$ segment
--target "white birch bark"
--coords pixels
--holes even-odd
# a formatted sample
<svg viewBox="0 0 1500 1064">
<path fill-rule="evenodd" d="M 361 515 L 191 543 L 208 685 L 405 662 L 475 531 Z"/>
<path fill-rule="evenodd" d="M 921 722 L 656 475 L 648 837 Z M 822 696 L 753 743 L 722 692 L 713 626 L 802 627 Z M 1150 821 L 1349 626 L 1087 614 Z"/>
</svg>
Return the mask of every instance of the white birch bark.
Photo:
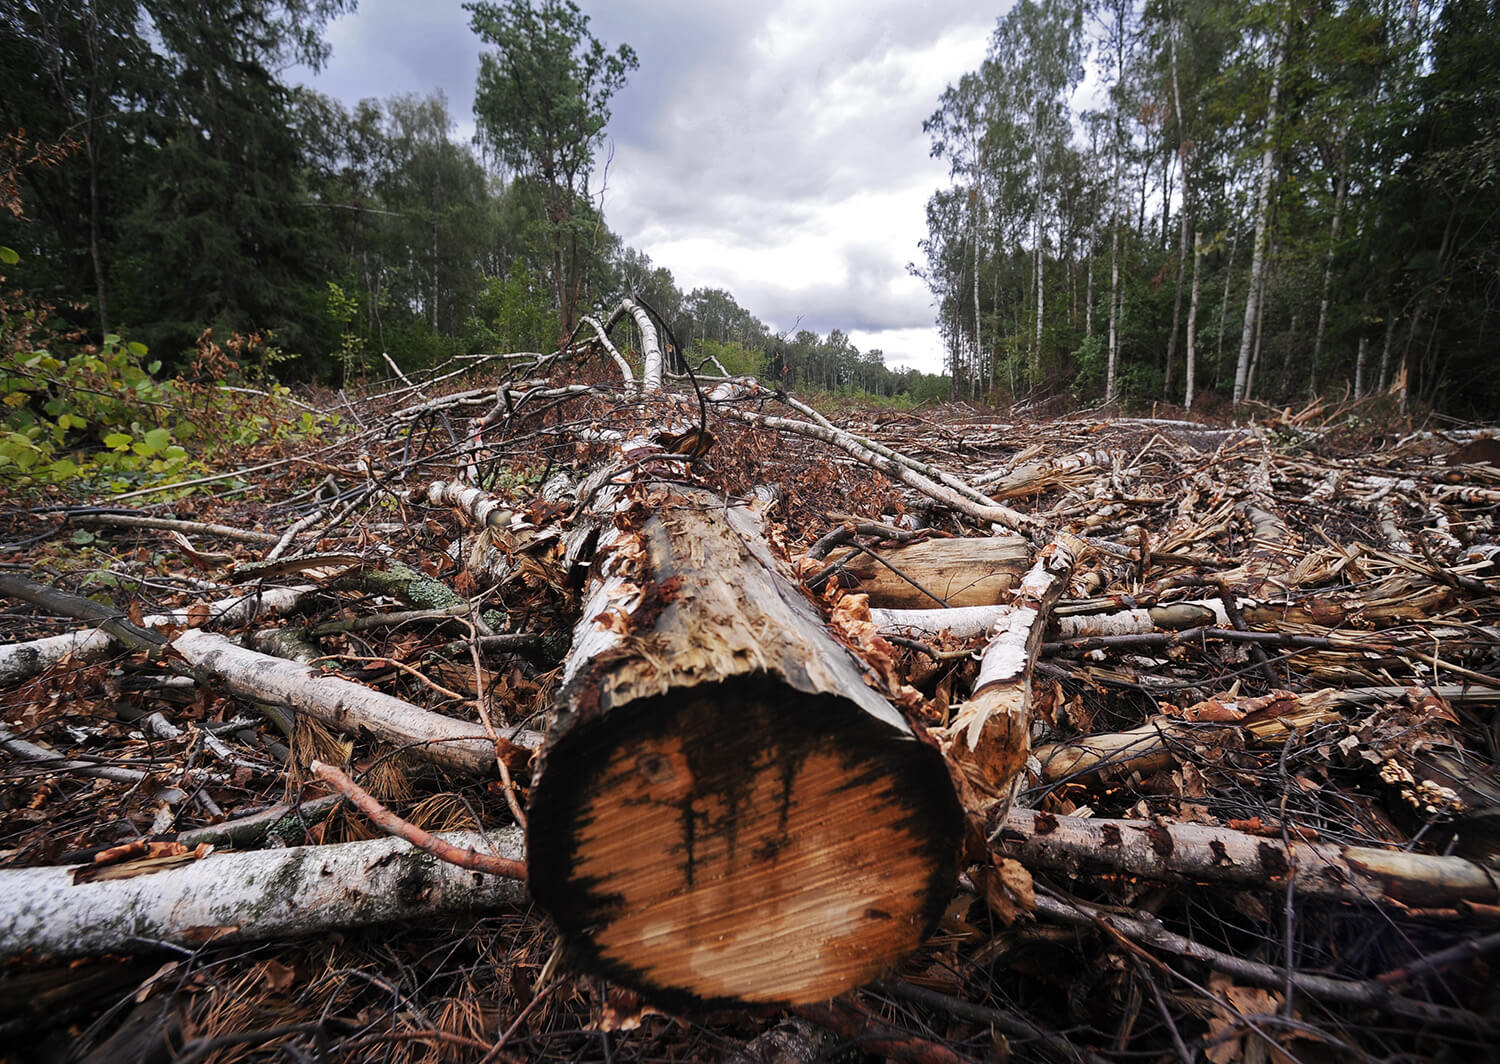
<svg viewBox="0 0 1500 1064">
<path fill-rule="evenodd" d="M 80 664 L 100 660 L 120 650 L 117 641 L 102 629 L 88 629 L 0 647 L 0 685 L 16 683 L 36 675 L 66 659 Z M 273 588 L 245 595 L 226 598 L 203 606 L 185 608 L 145 617 L 141 625 L 149 629 L 218 623 L 233 625 L 252 623 L 259 619 L 282 615 L 294 609 L 304 595 L 316 589 L 312 584 L 285 588 Z"/>
<path fill-rule="evenodd" d="M 188 630 L 170 643 L 203 677 L 216 682 L 235 696 L 293 708 L 350 734 L 369 733 L 381 740 L 409 748 L 415 756 L 464 773 L 484 775 L 495 769 L 496 750 L 482 725 L 437 714 L 348 680 L 326 675 L 311 667 L 247 650 L 226 638 L 199 630 Z"/>
<path fill-rule="evenodd" d="M 610 340 L 602 324 L 594 316 L 590 315 L 581 319 L 581 323 L 588 325 L 593 328 L 599 341 L 621 372 L 625 386 L 630 389 L 634 389 L 637 384 L 632 368 L 627 361 Z"/>
<path fill-rule="evenodd" d="M 1280 84 L 1285 55 L 1284 33 L 1279 29 L 1274 43 L 1273 72 L 1269 94 L 1264 146 L 1257 192 L 1256 219 L 1250 276 L 1232 402 L 1239 403 L 1247 397 L 1253 340 L 1259 316 L 1261 290 L 1264 273 L 1271 186 L 1275 159 L 1275 135 Z"/>
<path fill-rule="evenodd" d="M 363 842 L 217 854 L 151 874 L 74 884 L 72 867 L 47 867 L 0 870 L 0 894 L 10 901 L 0 909 L 0 955 L 33 954 L 57 958 L 152 949 L 164 942 L 195 948 L 205 941 L 257 941 L 398 920 L 407 923 L 463 912 L 486 912 L 528 903 L 524 883 L 458 868 L 392 837 Z M 452 844 L 519 860 L 525 856 L 519 828 L 486 833 L 454 832 L 438 836 Z"/>
<path fill-rule="evenodd" d="M 1500 898 L 1496 879 L 1481 865 L 1459 857 L 1419 855 L 1400 851 L 1320 842 L 1293 841 L 1289 847 L 1281 840 L 1204 824 L 1088 819 L 1012 809 L 995 834 L 999 850 L 1031 867 L 1065 868 L 1074 876 L 1081 866 L 1146 878 L 1282 887 L 1292 878 L 1298 896 L 1336 899 L 1364 905 L 1398 903 L 1415 907 L 1451 907 L 1464 900 L 1493 906 Z"/>
<path fill-rule="evenodd" d="M 1178 264 L 1174 296 L 1172 327 L 1167 347 L 1163 398 L 1170 401 L 1172 380 L 1181 310 L 1188 246 L 1188 226 L 1191 204 L 1191 193 L 1187 163 L 1187 135 L 1184 122 L 1178 67 L 1177 30 L 1174 5 L 1169 3 L 1170 70 L 1178 135 L 1178 160 L 1180 168 L 1183 208 L 1179 213 L 1179 241 Z M 1191 384 L 1187 392 L 1191 395 Z M 1190 405 L 1190 397 L 1185 405 Z"/>
<path fill-rule="evenodd" d="M 1340 170 L 1337 182 L 1333 216 L 1330 227 L 1329 245 L 1325 257 L 1325 268 L 1323 274 L 1318 319 L 1316 328 L 1309 389 L 1311 394 L 1316 394 L 1318 385 L 1318 369 L 1321 361 L 1325 340 L 1333 269 L 1342 213 L 1347 189 L 1347 137 L 1340 141 Z"/>
<path fill-rule="evenodd" d="M 1196 328 L 1200 297 L 1201 260 L 1202 254 L 1202 233 L 1199 229 L 1194 236 L 1193 275 L 1187 325 L 1186 348 L 1186 361 L 1185 408 L 1191 409 L 1195 398 L 1197 357 L 1196 342 Z"/>
</svg>

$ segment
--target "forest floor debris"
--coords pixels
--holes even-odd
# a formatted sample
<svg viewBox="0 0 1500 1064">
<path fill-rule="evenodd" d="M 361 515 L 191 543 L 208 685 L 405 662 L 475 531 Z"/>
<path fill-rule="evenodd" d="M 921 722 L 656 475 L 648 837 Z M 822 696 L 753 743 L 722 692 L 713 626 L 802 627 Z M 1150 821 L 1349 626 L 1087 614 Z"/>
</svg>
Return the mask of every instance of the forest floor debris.
<svg viewBox="0 0 1500 1064">
<path fill-rule="evenodd" d="M 1483 1055 L 1500 1032 L 1500 869 L 1500 541 L 1495 528 L 1500 476 L 1478 430 L 1410 426 L 1365 405 L 1253 410 L 1243 425 L 1078 413 L 1039 420 L 961 404 L 906 412 L 843 402 L 821 414 L 750 381 L 683 382 L 645 397 L 557 358 L 496 381 L 471 378 L 347 397 L 364 429 L 307 457 L 278 444 L 243 456 L 254 490 L 171 492 L 37 506 L 16 497 L 0 515 L 4 802 L 1 871 L 82 868 L 138 877 L 203 861 L 208 846 L 245 851 L 370 840 L 377 830 L 311 774 L 314 760 L 347 767 L 386 806 L 429 832 L 514 833 L 516 796 L 556 695 L 588 568 L 587 503 L 627 471 L 699 486 L 763 506 L 768 540 L 815 590 L 807 593 L 926 729 L 959 744 L 974 727 L 976 684 L 1030 716 L 1030 755 L 1018 785 L 990 808 L 987 855 L 969 865 L 935 935 L 888 978 L 820 1006 L 671 1016 L 557 962 L 548 923 L 493 889 L 489 911 L 374 925 L 354 915 L 313 936 L 225 934 L 229 919 L 65 962 L 22 948 L 0 971 L 0 1021 L 15 1060 L 566 1060 L 1005 1059 L 1351 1060 Z M 901 609 L 862 600 L 859 574 L 896 543 L 1014 535 L 1052 576 L 1031 607 L 1018 575 L 997 588 L 977 628 L 941 608 Z M 1024 691 L 981 680 L 1013 630 Z M 93 612 L 27 595 L 26 582 L 93 597 Z M 620 462 L 621 441 L 646 440 Z"/>
</svg>

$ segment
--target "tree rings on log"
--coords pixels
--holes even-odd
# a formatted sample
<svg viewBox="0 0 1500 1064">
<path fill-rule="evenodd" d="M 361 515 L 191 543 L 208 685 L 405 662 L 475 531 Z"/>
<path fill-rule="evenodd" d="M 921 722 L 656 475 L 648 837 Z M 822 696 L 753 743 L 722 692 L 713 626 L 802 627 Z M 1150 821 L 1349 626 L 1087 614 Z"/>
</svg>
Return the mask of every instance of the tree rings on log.
<svg viewBox="0 0 1500 1064">
<path fill-rule="evenodd" d="M 660 1007 L 681 1010 L 735 1004 L 797 1004 L 826 999 L 887 972 L 923 941 L 952 895 L 962 817 L 946 766 L 935 744 L 920 740 L 892 706 L 865 684 L 855 657 L 832 638 L 809 603 L 778 569 L 751 515 L 705 493 L 672 492 L 629 537 L 630 580 L 602 565 L 576 638 L 559 709 L 534 780 L 528 817 L 528 879 L 534 898 L 554 917 L 573 963 L 637 990 Z"/>
</svg>

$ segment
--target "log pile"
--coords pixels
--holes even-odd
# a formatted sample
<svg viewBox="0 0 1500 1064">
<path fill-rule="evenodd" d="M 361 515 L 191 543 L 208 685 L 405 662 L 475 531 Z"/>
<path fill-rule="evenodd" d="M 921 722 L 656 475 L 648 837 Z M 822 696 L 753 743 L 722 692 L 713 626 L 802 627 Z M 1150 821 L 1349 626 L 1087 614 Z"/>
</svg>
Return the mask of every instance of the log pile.
<svg viewBox="0 0 1500 1064">
<path fill-rule="evenodd" d="M 1498 1032 L 1491 962 L 1500 941 L 1500 540 L 1493 525 L 1500 480 L 1483 432 L 1372 425 L 1369 406 L 1249 411 L 1233 426 L 1155 418 L 1034 418 L 961 406 L 906 412 L 845 406 L 834 416 L 746 379 L 670 381 L 656 347 L 637 372 L 607 338 L 629 306 L 549 358 L 372 389 L 355 404 L 362 430 L 275 469 L 255 499 L 214 490 L 7 510 L 3 515 L 4 862 L 0 870 L 0 1015 L 10 1034 L 78 1057 L 236 1059 L 248 1052 L 343 1059 L 788 1059 L 854 1046 L 896 1059 L 1289 1059 L 1405 1055 L 1489 1045 Z M 368 793 L 351 805 L 324 763 L 345 768 Z"/>
</svg>

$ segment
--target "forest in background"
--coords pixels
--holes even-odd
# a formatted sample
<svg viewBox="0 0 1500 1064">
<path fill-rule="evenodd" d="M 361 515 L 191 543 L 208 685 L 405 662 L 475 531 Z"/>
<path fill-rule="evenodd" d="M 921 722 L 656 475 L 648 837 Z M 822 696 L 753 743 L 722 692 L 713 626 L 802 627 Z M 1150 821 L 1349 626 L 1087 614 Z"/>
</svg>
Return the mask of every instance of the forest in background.
<svg viewBox="0 0 1500 1064">
<path fill-rule="evenodd" d="M 405 368 L 429 367 L 455 355 L 554 348 L 583 314 L 634 291 L 664 315 L 690 357 L 714 356 L 733 373 L 761 373 L 779 348 L 789 384 L 877 394 L 946 395 L 941 377 L 885 367 L 880 351 L 860 352 L 842 331 L 777 334 L 723 289 L 680 290 L 669 271 L 610 232 L 590 177 L 615 95 L 637 62 L 627 45 L 610 51 L 589 32 L 587 16 L 567 2 L 466 5 L 485 53 L 476 94 L 477 142 L 454 140 L 455 118 L 441 94 L 365 100 L 351 108 L 282 77 L 296 63 L 317 70 L 330 54 L 322 35 L 331 17 L 355 9 L 352 0 L 224 0 L 188 5 L 176 0 L 33 1 L 0 14 L 0 64 L 14 75 L 0 94 L 12 210 L 0 213 L 0 244 L 16 252 L 5 278 L 93 342 L 114 333 L 142 343 L 169 367 L 187 362 L 203 329 L 259 337 L 242 352 L 253 368 L 282 378 L 340 383 L 389 357 Z M 521 97 L 505 91 L 515 81 L 535 90 Z"/>
<path fill-rule="evenodd" d="M 1365 395 L 1386 389 L 1453 413 L 1493 415 L 1500 403 L 1500 376 L 1494 370 L 1500 271 L 1500 186 L 1500 13 L 1492 0 L 1328 0 L 1227 3 L 1222 0 L 1020 0 L 999 20 L 984 64 L 951 84 L 926 126 L 934 153 L 949 163 L 953 184 L 931 197 L 921 273 L 938 299 L 956 393 L 1066 386 L 1083 396 L 1202 405 L 1205 396 L 1296 403 L 1320 393 Z"/>
<path fill-rule="evenodd" d="M 340 383 L 390 358 L 411 369 L 459 355 L 552 347 L 589 311 L 634 290 L 666 318 L 689 357 L 713 356 L 734 373 L 783 367 L 786 384 L 890 396 L 1003 398 L 1068 391 L 1080 400 L 1203 404 L 1205 396 L 1296 402 L 1319 392 L 1365 394 L 1405 382 L 1418 402 L 1462 415 L 1500 408 L 1500 376 L 1490 371 L 1500 254 L 1496 237 L 1500 38 L 1494 0 L 1273 0 L 1249 5 L 1210 0 L 1022 0 L 997 20 L 988 60 L 950 86 L 927 125 L 934 153 L 950 163 L 953 184 L 932 196 L 917 272 L 931 285 L 948 351 L 948 378 L 891 369 L 840 331 L 776 333 L 723 289 L 680 290 L 671 273 L 609 231 L 602 195 L 589 184 L 615 96 L 638 61 L 627 45 L 606 48 L 571 1 L 466 4 L 485 56 L 476 93 L 477 141 L 459 144 L 442 95 L 366 100 L 351 108 L 284 79 L 296 64 L 317 69 L 329 56 L 322 32 L 353 0 L 86 0 L 33 0 L 0 13 L 2 171 L 11 176 L 0 221 L 6 287 L 53 308 L 50 320 L 85 345 L 118 335 L 141 343 L 170 368 L 186 364 L 203 329 L 255 338 L 237 349 L 252 369 L 281 378 Z"/>
</svg>

